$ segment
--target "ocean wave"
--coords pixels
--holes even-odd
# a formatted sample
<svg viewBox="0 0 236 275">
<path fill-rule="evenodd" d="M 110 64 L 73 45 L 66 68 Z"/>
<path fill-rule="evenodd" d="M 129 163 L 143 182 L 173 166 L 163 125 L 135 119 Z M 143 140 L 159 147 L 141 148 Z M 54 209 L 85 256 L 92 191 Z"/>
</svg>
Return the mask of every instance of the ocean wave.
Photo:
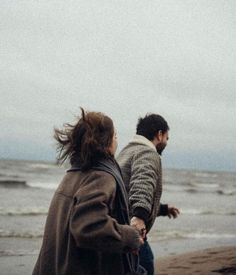
<svg viewBox="0 0 236 275">
<path fill-rule="evenodd" d="M 202 191 L 192 188 L 187 189 L 183 190 L 188 193 L 197 193 Z"/>
<path fill-rule="evenodd" d="M 17 188 L 17 189 L 21 188 L 23 189 L 28 188 L 32 188 L 49 189 L 54 190 L 57 188 L 58 184 L 59 183 L 51 182 L 39 182 L 41 181 L 35 182 L 27 182 L 24 180 L 2 179 L 4 180 L 0 180 L 0 187 L 9 188 Z"/>
<path fill-rule="evenodd" d="M 46 189 L 55 190 L 57 188 L 58 184 L 59 183 L 51 182 L 31 182 L 27 183 L 29 187 L 34 188 Z"/>
<path fill-rule="evenodd" d="M 179 231 L 155 231 L 150 233 L 150 240 L 152 241 L 156 240 L 159 241 L 163 240 L 180 239 L 236 239 L 236 234 L 230 233 L 221 233 L 205 232 L 195 231 L 197 232 Z"/>
<path fill-rule="evenodd" d="M 236 191 L 231 189 L 232 190 L 228 190 L 218 189 L 218 188 L 214 190 L 215 187 L 209 188 L 201 188 L 201 186 L 195 187 L 193 186 L 189 188 L 181 188 L 181 186 L 170 187 L 168 186 L 164 186 L 164 190 L 170 192 L 184 192 L 192 194 L 197 193 L 208 193 L 221 195 L 226 196 L 234 196 L 236 195 Z"/>
<path fill-rule="evenodd" d="M 0 238 L 14 238 L 12 237 L 17 238 L 39 238 L 43 237 L 43 232 L 39 232 L 25 231 L 19 232 L 8 230 L 0 230 Z"/>
<path fill-rule="evenodd" d="M 9 173 L 11 174 L 7 173 L 0 173 L 0 177 L 4 179 L 13 178 L 20 178 L 20 176 L 15 174 Z"/>
<path fill-rule="evenodd" d="M 1 187 L 12 188 L 25 188 L 29 187 L 26 182 L 27 181 L 22 180 L 18 180 L 6 179 L 2 179 L 4 180 L 0 180 L 0 185 Z"/>
<path fill-rule="evenodd" d="M 236 211 L 232 210 L 210 210 L 206 209 L 208 210 L 201 209 L 197 210 L 199 209 L 183 209 L 185 210 L 181 210 L 181 214 L 192 215 L 217 215 L 232 216 L 236 215 Z"/>
<path fill-rule="evenodd" d="M 0 257 L 3 256 L 17 256 L 32 255 L 38 255 L 39 251 L 40 250 L 26 250 L 20 249 L 22 250 L 0 250 Z"/>
<path fill-rule="evenodd" d="M 198 171 L 200 172 L 196 172 L 195 171 L 194 176 L 204 178 L 217 178 L 219 175 L 215 173 L 209 172 L 202 172 Z"/>
<path fill-rule="evenodd" d="M 225 191 L 227 190 L 218 190 L 216 191 L 219 195 L 232 196 L 236 195 L 236 191 L 229 190 Z"/>
<path fill-rule="evenodd" d="M 29 163 L 28 166 L 29 167 L 32 169 L 41 170 L 55 169 L 59 167 L 56 164 L 52 163 Z"/>
<path fill-rule="evenodd" d="M 33 207 L 29 208 L 0 208 L 0 215 L 3 216 L 32 216 L 43 215 L 47 215 L 48 211 L 48 208 L 36 208 Z"/>
<path fill-rule="evenodd" d="M 232 239 L 231 238 L 235 239 L 236 238 L 236 234 L 224 233 L 220 233 L 204 232 L 191 232 L 193 233 L 189 233 L 182 236 L 184 236 L 188 238 L 201 239 L 205 238 L 206 239 L 217 239 L 221 238 L 223 239 L 227 238 L 228 240 L 228 238 Z"/>
<path fill-rule="evenodd" d="M 205 183 L 199 182 L 190 182 L 189 185 L 196 188 L 207 189 L 214 189 L 219 188 L 220 185 L 217 183 L 209 183 L 203 182 Z"/>
</svg>

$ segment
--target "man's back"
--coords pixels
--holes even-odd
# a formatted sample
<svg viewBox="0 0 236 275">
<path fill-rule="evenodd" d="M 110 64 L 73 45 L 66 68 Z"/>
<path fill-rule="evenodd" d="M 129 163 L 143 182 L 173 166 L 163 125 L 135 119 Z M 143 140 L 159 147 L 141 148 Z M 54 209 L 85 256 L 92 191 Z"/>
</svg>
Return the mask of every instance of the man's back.
<svg viewBox="0 0 236 275">
<path fill-rule="evenodd" d="M 169 127 L 164 118 L 157 114 L 148 114 L 143 118 L 139 118 L 136 129 L 136 134 L 133 139 L 120 153 L 117 159 L 121 169 L 128 193 L 131 218 L 131 225 L 137 228 L 140 232 L 145 241 L 140 250 L 140 263 L 147 271 L 149 275 L 154 275 L 154 270 L 153 253 L 147 241 L 146 234 L 151 228 L 156 219 L 157 215 L 170 216 L 177 217 L 179 210 L 174 207 L 170 207 L 166 204 L 160 204 L 160 200 L 162 192 L 162 175 L 161 160 L 160 156 L 167 145 Z"/>
<path fill-rule="evenodd" d="M 160 199 L 162 191 L 162 185 L 161 160 L 159 154 L 155 150 L 155 149 L 148 145 L 143 142 L 143 138 L 137 139 L 130 142 L 120 153 L 117 158 L 117 160 L 120 166 L 125 184 L 129 195 L 129 201 L 131 213 L 131 216 L 138 216 L 144 218 L 146 221 L 147 231 L 150 230 L 154 222 L 158 212 L 160 203 Z"/>
</svg>

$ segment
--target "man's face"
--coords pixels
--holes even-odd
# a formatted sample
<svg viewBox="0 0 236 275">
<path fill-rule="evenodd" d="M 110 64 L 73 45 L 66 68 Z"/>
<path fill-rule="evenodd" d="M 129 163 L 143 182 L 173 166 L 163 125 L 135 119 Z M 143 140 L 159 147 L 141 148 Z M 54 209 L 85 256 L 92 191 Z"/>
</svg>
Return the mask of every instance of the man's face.
<svg viewBox="0 0 236 275">
<path fill-rule="evenodd" d="M 159 154 L 162 155 L 162 153 L 165 148 L 167 144 L 167 142 L 169 138 L 169 136 L 168 131 L 164 132 L 164 134 L 161 130 L 157 135 L 158 141 L 160 142 L 156 145 L 156 149 Z"/>
</svg>

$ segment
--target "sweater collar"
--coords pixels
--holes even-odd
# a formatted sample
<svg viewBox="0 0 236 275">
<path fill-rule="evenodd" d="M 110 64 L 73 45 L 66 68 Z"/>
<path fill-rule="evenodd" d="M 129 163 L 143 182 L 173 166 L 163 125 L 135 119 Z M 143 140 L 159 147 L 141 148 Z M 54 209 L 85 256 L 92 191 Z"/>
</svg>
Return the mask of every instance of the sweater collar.
<svg viewBox="0 0 236 275">
<path fill-rule="evenodd" d="M 148 146 L 154 150 L 156 153 L 156 148 L 154 144 L 149 140 L 143 136 L 142 135 L 138 135 L 136 134 L 130 142 L 131 143 L 136 143 Z"/>
</svg>

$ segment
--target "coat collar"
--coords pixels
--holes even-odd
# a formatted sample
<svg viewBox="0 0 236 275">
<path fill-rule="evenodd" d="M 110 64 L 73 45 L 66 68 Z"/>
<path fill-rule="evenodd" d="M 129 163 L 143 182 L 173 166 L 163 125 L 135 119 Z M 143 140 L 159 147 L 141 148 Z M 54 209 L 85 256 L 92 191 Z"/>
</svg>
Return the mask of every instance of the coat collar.
<svg viewBox="0 0 236 275">
<path fill-rule="evenodd" d="M 138 135 L 136 134 L 130 142 L 131 143 L 136 143 L 148 146 L 151 148 L 156 152 L 156 149 L 154 144 L 149 140 L 143 136 L 142 135 Z"/>
</svg>

